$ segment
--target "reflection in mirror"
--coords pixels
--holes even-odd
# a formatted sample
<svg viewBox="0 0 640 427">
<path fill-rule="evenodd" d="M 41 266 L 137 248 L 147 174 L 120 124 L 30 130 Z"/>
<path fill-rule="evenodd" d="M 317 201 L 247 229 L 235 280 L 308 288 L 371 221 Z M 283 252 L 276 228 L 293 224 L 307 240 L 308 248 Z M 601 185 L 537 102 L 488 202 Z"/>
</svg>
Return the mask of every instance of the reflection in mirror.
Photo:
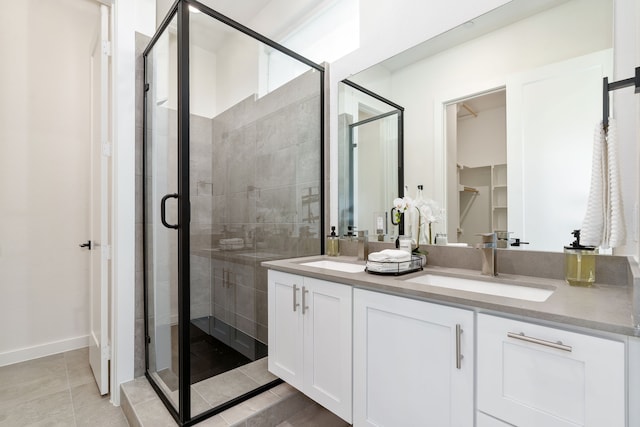
<svg viewBox="0 0 640 427">
<path fill-rule="evenodd" d="M 457 241 L 471 244 L 480 243 L 480 233 L 484 233 L 488 230 L 508 230 L 507 215 L 506 136 L 506 110 L 505 89 L 496 91 L 468 98 L 446 105 L 446 119 L 451 125 L 447 126 L 445 135 L 447 150 L 453 164 L 448 169 L 447 193 L 449 218 L 447 232 L 448 236 L 457 236 Z"/>
<path fill-rule="evenodd" d="M 410 189 L 423 183 L 425 196 L 446 207 L 445 219 L 433 225 L 435 233 L 447 233 L 449 242 L 468 241 L 476 226 L 484 231 L 509 231 L 508 237 L 531 243 L 526 247 L 534 250 L 559 251 L 571 240 L 570 231 L 580 228 L 586 209 L 591 170 L 591 152 L 594 128 L 602 117 L 602 77 L 611 75 L 613 51 L 612 0 L 561 0 L 538 1 L 514 0 L 484 15 L 353 76 L 351 80 L 405 106 L 405 182 Z M 503 160 L 480 160 L 488 149 L 475 147 L 471 150 L 473 162 L 459 161 L 453 145 L 448 142 L 452 128 L 458 126 L 457 105 L 473 105 L 472 97 L 504 90 L 506 124 L 490 126 L 499 133 L 492 137 L 496 140 L 505 134 L 506 156 Z M 459 166 L 493 167 L 493 172 L 485 171 L 486 190 L 476 194 L 485 196 L 487 201 L 483 207 L 476 201 L 467 212 L 464 205 L 473 193 L 460 195 L 457 179 L 464 186 L 473 187 L 472 181 Z M 474 219 L 474 210 L 482 210 L 483 219 Z M 479 133 L 474 131 L 472 144 L 479 144 Z M 482 116 L 481 112 L 477 118 L 466 119 L 470 124 Z M 492 186 L 491 179 L 503 181 Z"/>
<path fill-rule="evenodd" d="M 403 111 L 402 107 L 348 81 L 339 82 L 339 145 L 339 195 L 338 199 L 339 215 L 338 232 L 344 234 L 352 227 L 369 232 L 370 238 L 381 241 L 389 240 L 389 235 L 399 232 L 391 229 L 391 212 L 392 202 L 401 192 L 403 185 L 402 154 L 402 133 Z"/>
</svg>

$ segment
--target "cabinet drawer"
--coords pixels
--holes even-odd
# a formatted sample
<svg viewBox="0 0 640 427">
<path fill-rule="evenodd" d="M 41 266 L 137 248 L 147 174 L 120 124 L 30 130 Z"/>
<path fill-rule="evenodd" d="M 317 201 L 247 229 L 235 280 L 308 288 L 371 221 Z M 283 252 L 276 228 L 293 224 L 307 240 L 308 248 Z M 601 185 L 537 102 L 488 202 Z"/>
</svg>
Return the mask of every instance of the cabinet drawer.
<svg viewBox="0 0 640 427">
<path fill-rule="evenodd" d="M 507 422 L 520 426 L 625 426 L 625 373 L 624 343 L 538 325 L 482 314 L 478 314 L 478 385 L 478 409 Z"/>
</svg>

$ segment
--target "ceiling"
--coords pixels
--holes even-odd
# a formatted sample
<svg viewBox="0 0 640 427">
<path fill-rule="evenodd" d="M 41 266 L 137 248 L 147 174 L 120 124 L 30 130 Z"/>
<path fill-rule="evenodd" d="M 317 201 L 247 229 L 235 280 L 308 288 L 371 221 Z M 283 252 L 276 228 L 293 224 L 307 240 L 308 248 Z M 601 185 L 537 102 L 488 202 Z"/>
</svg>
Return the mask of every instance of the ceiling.
<svg viewBox="0 0 640 427">
<path fill-rule="evenodd" d="M 304 23 L 309 17 L 329 4 L 331 0 L 297 0 L 293 2 L 289 0 L 199 0 L 202 4 L 274 41 L 278 42 L 291 32 Z M 202 13 L 194 13 L 192 22 L 191 39 L 194 44 L 211 52 L 215 52 L 221 47 L 228 36 L 237 32 L 230 27 Z M 165 15 L 172 5 L 174 0 L 157 0 L 158 21 L 162 21 Z"/>
<path fill-rule="evenodd" d="M 484 111 L 500 107 L 504 107 L 506 104 L 506 94 L 505 90 L 500 90 L 458 102 L 458 107 L 459 105 L 457 116 L 458 118 L 473 117 L 472 110 L 475 114 L 480 115 Z M 466 109 L 463 104 L 467 107 Z"/>
</svg>

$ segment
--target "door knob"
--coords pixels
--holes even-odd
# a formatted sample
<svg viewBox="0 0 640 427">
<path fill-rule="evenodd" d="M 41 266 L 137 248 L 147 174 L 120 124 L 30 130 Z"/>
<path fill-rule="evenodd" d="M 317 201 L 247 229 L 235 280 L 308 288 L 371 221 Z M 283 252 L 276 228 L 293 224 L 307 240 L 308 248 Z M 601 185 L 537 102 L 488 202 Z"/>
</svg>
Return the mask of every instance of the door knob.
<svg viewBox="0 0 640 427">
<path fill-rule="evenodd" d="M 87 247 L 90 251 L 92 247 L 91 240 L 89 240 L 85 243 L 83 243 L 79 245 L 79 247 L 83 248 Z"/>
</svg>

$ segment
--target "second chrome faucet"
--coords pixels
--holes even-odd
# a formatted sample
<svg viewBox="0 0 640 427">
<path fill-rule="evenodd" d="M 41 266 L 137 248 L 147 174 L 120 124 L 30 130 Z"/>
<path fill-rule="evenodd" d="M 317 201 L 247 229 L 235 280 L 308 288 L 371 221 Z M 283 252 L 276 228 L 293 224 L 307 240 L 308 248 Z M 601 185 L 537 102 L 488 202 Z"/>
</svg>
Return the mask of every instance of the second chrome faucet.
<svg viewBox="0 0 640 427">
<path fill-rule="evenodd" d="M 481 257 L 482 263 L 481 272 L 483 275 L 496 276 L 497 274 L 496 263 L 497 237 L 496 233 L 484 233 L 478 235 L 481 236 L 482 243 L 476 244 L 475 247 L 481 250 Z"/>
</svg>

